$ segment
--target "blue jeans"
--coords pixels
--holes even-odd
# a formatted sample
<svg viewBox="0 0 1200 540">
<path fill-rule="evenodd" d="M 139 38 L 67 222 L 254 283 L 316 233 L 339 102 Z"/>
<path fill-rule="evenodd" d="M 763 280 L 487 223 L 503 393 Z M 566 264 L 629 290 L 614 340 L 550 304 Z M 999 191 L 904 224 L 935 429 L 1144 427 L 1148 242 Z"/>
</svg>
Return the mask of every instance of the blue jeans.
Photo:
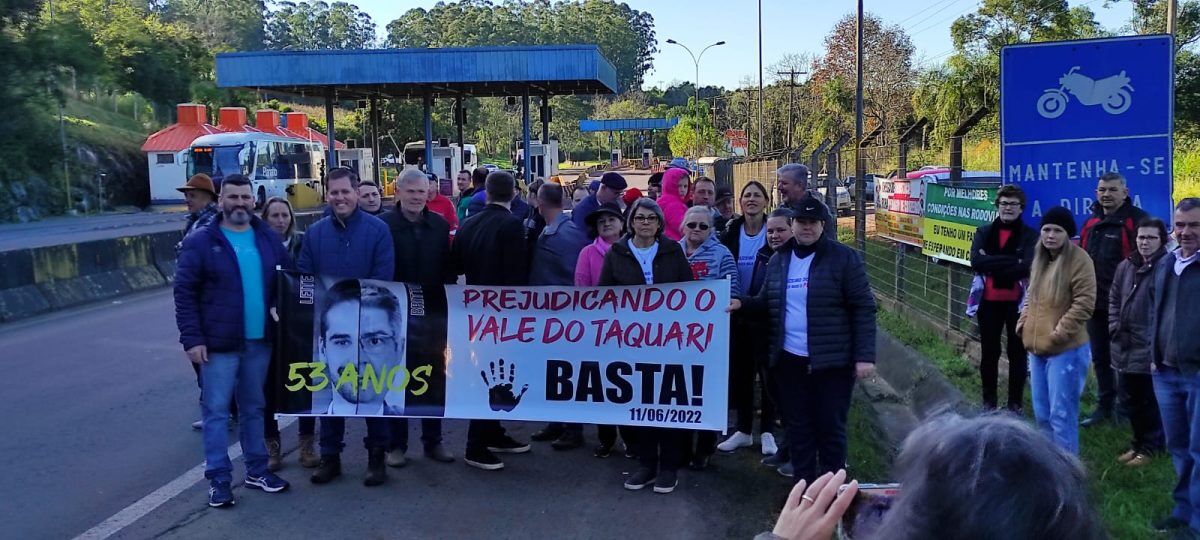
<svg viewBox="0 0 1200 540">
<path fill-rule="evenodd" d="M 1197 410 L 1198 400 L 1198 377 L 1184 375 L 1174 368 L 1162 367 L 1152 375 L 1154 391 L 1158 402 L 1167 450 L 1172 459 L 1177 477 L 1177 482 L 1172 492 L 1175 504 L 1171 515 L 1190 524 L 1192 529 L 1200 530 L 1200 469 L 1195 466 L 1200 456 L 1200 415 Z"/>
<path fill-rule="evenodd" d="M 1037 424 L 1059 446 L 1077 456 L 1079 452 L 1078 433 L 1080 397 L 1083 390 L 1091 358 L 1091 348 L 1086 344 L 1053 356 L 1029 355 L 1029 363 L 1032 401 Z"/>
<path fill-rule="evenodd" d="M 205 478 L 213 481 L 232 482 L 232 465 L 227 451 L 230 406 L 235 394 L 238 404 L 238 418 L 239 438 L 244 456 L 247 474 L 257 476 L 266 472 L 268 456 L 264 438 L 264 415 L 265 399 L 263 389 L 267 376 L 272 350 L 270 344 L 263 340 L 247 340 L 241 350 L 226 352 L 208 352 L 208 362 L 201 364 L 202 389 L 201 398 L 203 417 L 203 443 L 206 462 Z"/>
</svg>

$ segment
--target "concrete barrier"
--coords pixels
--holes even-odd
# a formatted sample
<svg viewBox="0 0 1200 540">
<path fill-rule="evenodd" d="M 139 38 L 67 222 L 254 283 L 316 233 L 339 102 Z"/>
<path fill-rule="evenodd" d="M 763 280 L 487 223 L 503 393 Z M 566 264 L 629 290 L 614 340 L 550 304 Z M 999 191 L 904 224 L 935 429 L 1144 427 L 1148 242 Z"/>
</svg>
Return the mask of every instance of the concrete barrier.
<svg viewBox="0 0 1200 540">
<path fill-rule="evenodd" d="M 32 250 L 16 250 L 18 251 L 0 252 L 0 322 L 20 319 L 49 311 L 51 307 L 48 301 L 34 283 L 34 275 Z"/>
</svg>

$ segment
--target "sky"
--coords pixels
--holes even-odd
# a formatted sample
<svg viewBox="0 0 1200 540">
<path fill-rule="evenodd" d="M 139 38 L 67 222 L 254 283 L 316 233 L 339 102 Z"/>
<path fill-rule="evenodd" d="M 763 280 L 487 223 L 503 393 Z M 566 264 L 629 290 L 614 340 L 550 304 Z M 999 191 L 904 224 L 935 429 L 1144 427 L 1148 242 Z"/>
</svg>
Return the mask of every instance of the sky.
<svg viewBox="0 0 1200 540">
<path fill-rule="evenodd" d="M 654 69 L 646 74 L 644 86 L 666 87 L 676 82 L 691 81 L 696 77 L 695 65 L 685 49 L 665 42 L 669 37 L 698 53 L 709 44 L 725 40 L 725 45 L 711 48 L 700 57 L 700 84 L 736 88 L 744 77 L 751 77 L 757 82 L 758 66 L 758 3 L 752 0 L 625 0 L 632 8 L 653 14 L 659 51 L 653 59 Z M 855 11 L 855 0 L 762 0 L 762 64 L 766 83 L 772 80 L 767 68 L 788 54 L 821 54 L 824 39 L 839 19 Z M 981 0 L 864 0 L 865 10 L 878 16 L 888 25 L 899 24 L 907 31 L 915 46 L 917 64 L 943 61 L 952 51 L 949 29 L 954 19 L 976 10 Z M 400 0 L 348 0 L 373 17 L 382 36 L 386 36 L 386 24 L 408 10 L 417 7 L 432 8 L 436 1 Z M 1106 0 L 1069 0 L 1071 6 L 1085 5 L 1095 13 L 1097 21 L 1107 28 L 1116 30 L 1127 24 L 1131 13 L 1130 3 L 1124 1 L 1106 9 Z"/>
</svg>

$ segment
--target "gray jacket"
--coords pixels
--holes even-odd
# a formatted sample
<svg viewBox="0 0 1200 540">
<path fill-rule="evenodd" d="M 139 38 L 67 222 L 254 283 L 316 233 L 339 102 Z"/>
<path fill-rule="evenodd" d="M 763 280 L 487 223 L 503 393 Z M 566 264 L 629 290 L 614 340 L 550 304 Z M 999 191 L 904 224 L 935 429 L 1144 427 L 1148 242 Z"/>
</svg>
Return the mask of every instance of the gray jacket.
<svg viewBox="0 0 1200 540">
<path fill-rule="evenodd" d="M 574 285 L 574 271 L 581 250 L 590 243 L 586 233 L 582 230 L 565 213 L 559 215 L 553 223 L 548 223 L 537 238 L 533 251 L 529 281 L 530 285 L 553 285 L 570 286 Z"/>
<path fill-rule="evenodd" d="M 1166 254 L 1166 249 L 1160 249 L 1147 263 L 1140 254 L 1135 253 L 1120 264 L 1117 268 L 1109 297 L 1108 322 L 1110 335 L 1112 367 L 1119 372 L 1150 374 L 1150 336 L 1156 331 L 1149 323 L 1151 309 L 1149 292 L 1151 278 L 1155 269 Z"/>
</svg>

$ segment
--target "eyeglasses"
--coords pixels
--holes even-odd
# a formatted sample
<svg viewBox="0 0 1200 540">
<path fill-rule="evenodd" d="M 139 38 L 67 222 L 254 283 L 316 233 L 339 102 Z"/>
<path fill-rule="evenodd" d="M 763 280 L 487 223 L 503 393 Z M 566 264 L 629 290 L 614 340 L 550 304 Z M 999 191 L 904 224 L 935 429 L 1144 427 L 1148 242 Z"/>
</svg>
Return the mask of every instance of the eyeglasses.
<svg viewBox="0 0 1200 540">
<path fill-rule="evenodd" d="M 359 347 L 363 352 L 375 354 L 386 352 L 394 351 L 396 344 L 396 337 L 390 334 L 368 334 L 360 336 L 358 343 Z M 330 340 L 330 344 L 336 348 L 343 349 L 348 348 L 352 345 L 352 341 L 348 337 L 342 336 L 335 336 Z"/>
<path fill-rule="evenodd" d="M 657 215 L 637 215 L 632 218 L 635 221 L 643 223 L 650 223 L 659 221 Z"/>
<path fill-rule="evenodd" d="M 997 203 L 997 207 L 1017 207 L 1021 206 L 1021 202 L 1006 201 L 1002 201 Z"/>
<path fill-rule="evenodd" d="M 698 229 L 702 231 L 706 231 L 710 229 L 710 227 L 707 223 L 699 222 L 690 222 L 686 224 L 686 228 L 694 230 L 698 228 Z"/>
</svg>

